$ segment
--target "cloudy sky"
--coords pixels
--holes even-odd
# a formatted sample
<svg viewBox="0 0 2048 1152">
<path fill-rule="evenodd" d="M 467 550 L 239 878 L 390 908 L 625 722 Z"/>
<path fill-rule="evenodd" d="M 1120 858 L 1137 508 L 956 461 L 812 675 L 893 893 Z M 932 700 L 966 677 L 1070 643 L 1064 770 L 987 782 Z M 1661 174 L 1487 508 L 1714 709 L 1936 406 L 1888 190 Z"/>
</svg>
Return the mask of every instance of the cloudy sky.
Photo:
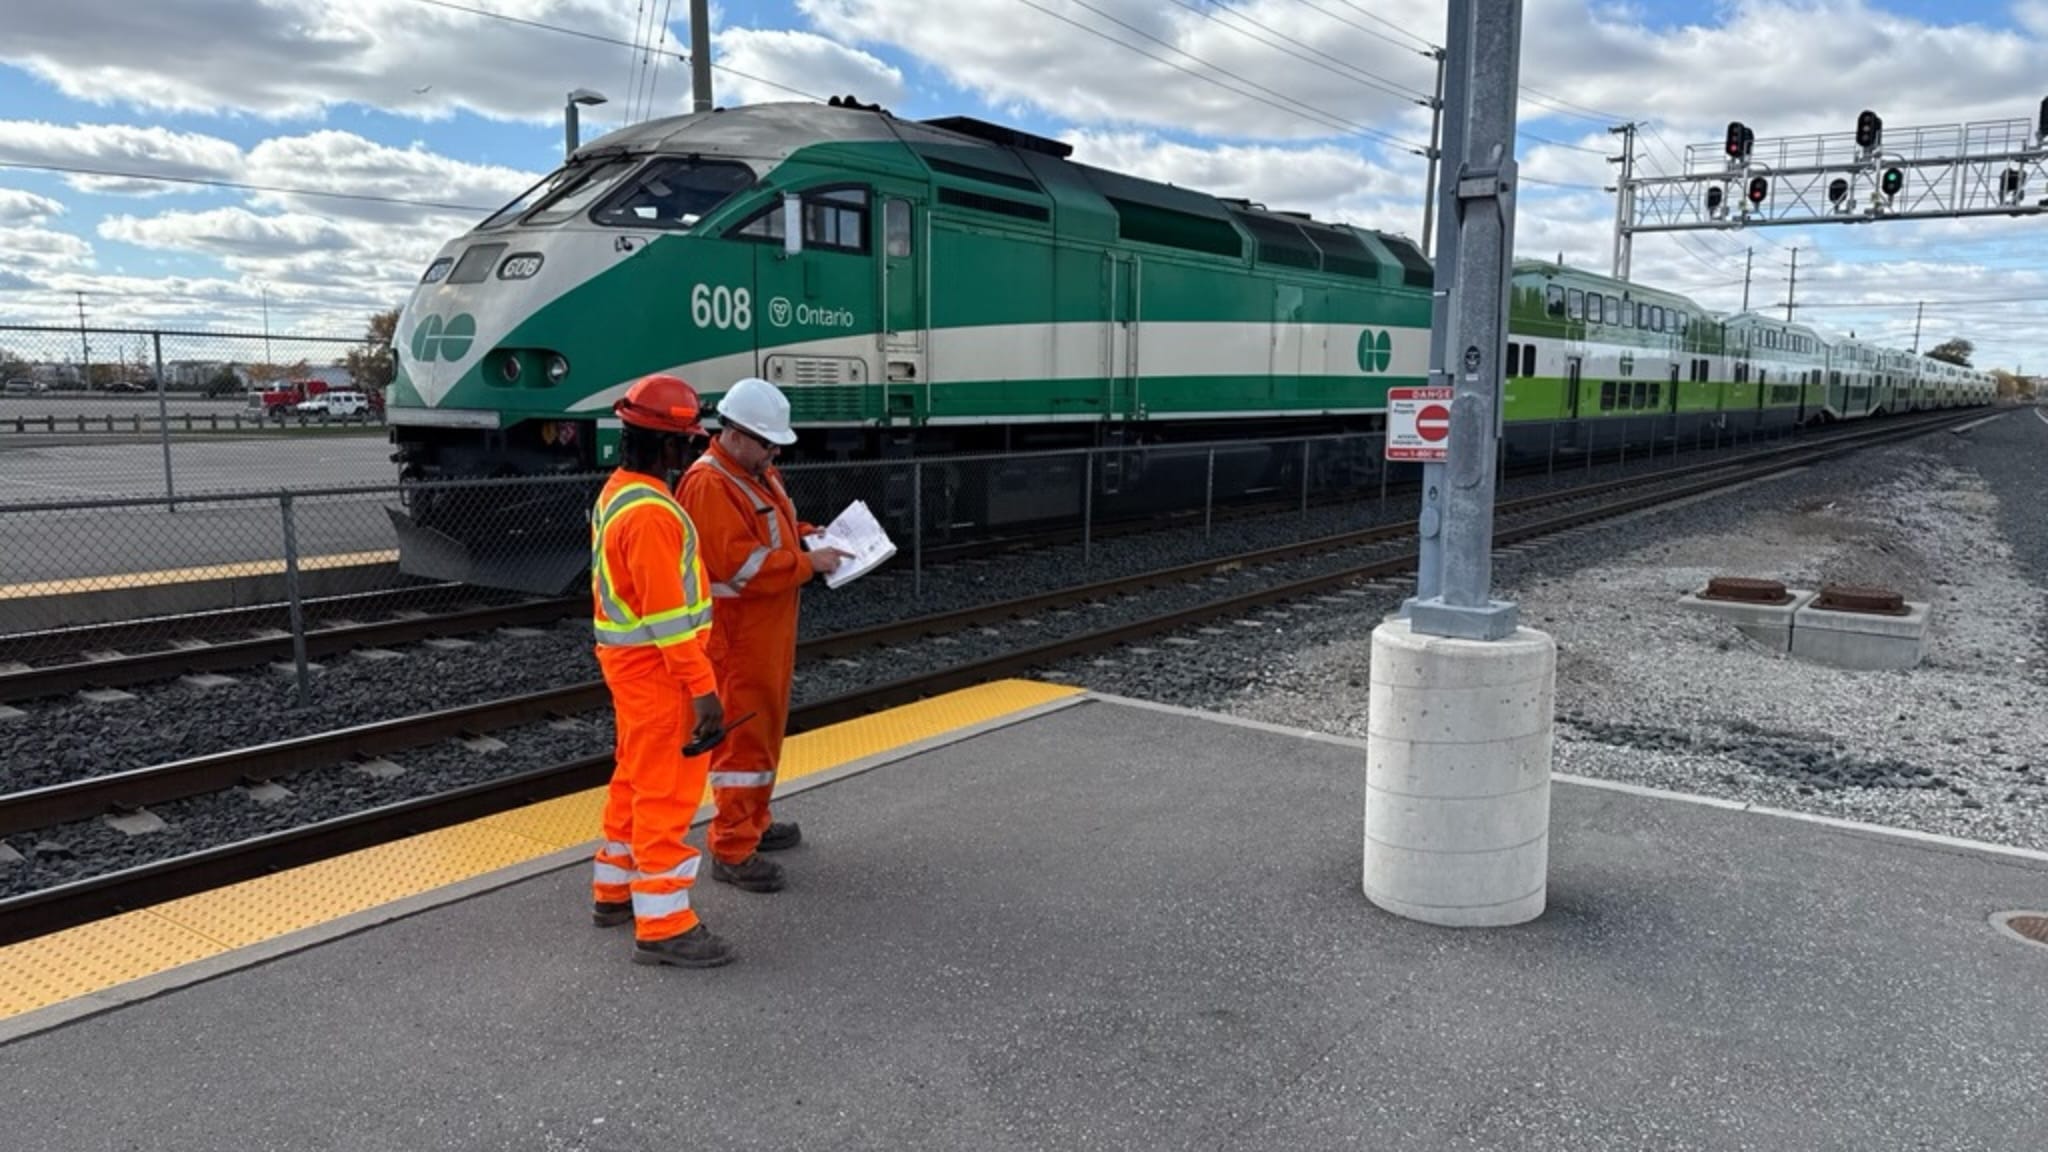
<svg viewBox="0 0 2048 1152">
<path fill-rule="evenodd" d="M 436 247 L 547 172 L 561 158 L 563 93 L 590 86 L 611 99 L 585 111 L 585 140 L 618 124 L 688 109 L 686 0 L 54 0 L 12 4 L 0 48 L 0 323 L 76 323 L 80 291 L 91 323 L 260 330 L 266 294 L 272 330 L 355 334 L 369 311 L 399 303 Z M 1433 45 L 1443 39 L 1443 0 L 766 0 L 712 5 L 717 101 L 730 104 L 854 94 L 913 119 L 967 113 L 1071 141 L 1084 161 L 1330 218 L 1419 235 Z M 1713 147 L 1728 119 L 1747 121 L 1761 138 L 1849 130 L 1864 106 L 1883 113 L 1891 140 L 1905 127 L 2033 117 L 2048 89 L 2048 0 L 1740 0 L 1732 2 L 1525 0 L 1519 251 L 1606 270 L 1612 245 L 1615 124 L 1640 121 L 1639 164 L 1651 175 L 1681 170 L 1688 147 Z M 1685 291 L 1712 309 L 1741 305 L 1745 258 L 1753 252 L 1752 305 L 1782 305 L 1796 247 L 1800 317 L 1825 329 L 1911 344 L 1915 301 L 1929 301 L 1923 347 L 1958 334 L 1980 345 L 1979 365 L 2048 367 L 2048 217 L 1769 229 L 1640 237 L 1633 278 Z"/>
</svg>

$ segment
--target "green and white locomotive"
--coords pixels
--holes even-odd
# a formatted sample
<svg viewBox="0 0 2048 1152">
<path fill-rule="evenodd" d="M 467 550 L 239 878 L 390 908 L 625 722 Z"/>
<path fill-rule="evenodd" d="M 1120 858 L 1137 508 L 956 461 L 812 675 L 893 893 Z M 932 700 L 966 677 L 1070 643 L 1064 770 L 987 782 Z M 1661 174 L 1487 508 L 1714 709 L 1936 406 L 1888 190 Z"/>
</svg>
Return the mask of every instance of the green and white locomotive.
<svg viewBox="0 0 2048 1152">
<path fill-rule="evenodd" d="M 654 370 L 680 374 L 710 400 L 744 376 L 769 378 L 788 393 L 800 439 L 784 460 L 847 460 L 1282 436 L 1380 428 L 1388 388 L 1426 382 L 1433 268 L 1410 240 L 1075 164 L 1065 144 L 966 117 L 910 122 L 850 101 L 756 105 L 644 122 L 590 142 L 560 169 L 447 246 L 428 268 L 400 316 L 387 414 L 409 503 L 392 514 L 408 571 L 539 590 L 570 585 L 584 559 L 582 508 L 563 485 L 508 485 L 452 494 L 417 482 L 587 474 L 615 463 L 618 429 L 609 407 L 633 380 Z M 1700 421 L 1763 426 L 1975 401 L 1978 381 L 1857 363 L 1852 386 L 1817 333 L 1750 315 L 1722 321 L 1678 295 L 1546 263 L 1517 263 L 1505 412 L 1510 453 L 1694 436 Z M 478 543 L 504 558 L 514 536 L 553 561 L 508 569 L 479 562 Z M 1046 493 L 1046 508 L 1012 502 L 1005 514 L 1019 519 L 1073 505 L 1072 494 Z M 1381 465 L 1363 438 L 1353 459 L 1318 464 L 1370 472 Z M 1288 456 L 1233 482 L 1269 483 Z M 1187 479 L 1164 473 L 1113 481 L 1171 486 Z"/>
</svg>

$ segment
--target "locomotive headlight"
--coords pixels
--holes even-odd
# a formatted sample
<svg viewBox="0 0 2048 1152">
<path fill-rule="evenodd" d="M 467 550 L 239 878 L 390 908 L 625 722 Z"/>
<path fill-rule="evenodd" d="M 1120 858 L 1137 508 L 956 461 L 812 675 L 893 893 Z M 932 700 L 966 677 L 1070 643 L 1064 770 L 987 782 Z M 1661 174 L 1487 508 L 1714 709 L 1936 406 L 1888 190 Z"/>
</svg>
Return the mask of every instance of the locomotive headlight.
<svg viewBox="0 0 2048 1152">
<path fill-rule="evenodd" d="M 569 370 L 569 364 L 565 357 L 559 354 L 552 354 L 549 359 L 547 366 L 547 376 L 550 383 L 559 383 L 567 374 Z"/>
<path fill-rule="evenodd" d="M 508 384 L 517 382 L 521 373 L 521 365 L 519 356 L 515 351 L 502 354 L 499 365 L 499 369 L 502 379 Z"/>
</svg>

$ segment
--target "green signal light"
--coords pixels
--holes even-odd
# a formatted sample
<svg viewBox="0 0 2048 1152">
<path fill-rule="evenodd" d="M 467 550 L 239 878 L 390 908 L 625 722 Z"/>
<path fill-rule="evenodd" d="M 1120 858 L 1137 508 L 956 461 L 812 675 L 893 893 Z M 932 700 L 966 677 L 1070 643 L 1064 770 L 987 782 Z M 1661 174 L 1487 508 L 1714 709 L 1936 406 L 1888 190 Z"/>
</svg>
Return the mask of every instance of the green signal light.
<svg viewBox="0 0 2048 1152">
<path fill-rule="evenodd" d="M 1890 197 L 1896 196 L 1903 188 L 1904 177 L 1901 169 L 1894 167 L 1885 169 L 1882 175 L 1880 188 L 1885 196 Z"/>
</svg>

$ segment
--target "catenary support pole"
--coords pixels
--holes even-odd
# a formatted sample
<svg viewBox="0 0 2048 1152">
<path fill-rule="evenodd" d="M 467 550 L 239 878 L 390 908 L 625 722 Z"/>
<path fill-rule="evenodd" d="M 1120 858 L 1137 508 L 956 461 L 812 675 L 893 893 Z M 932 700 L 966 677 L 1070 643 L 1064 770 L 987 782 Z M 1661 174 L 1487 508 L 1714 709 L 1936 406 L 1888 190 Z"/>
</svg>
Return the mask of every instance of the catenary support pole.
<svg viewBox="0 0 2048 1152">
<path fill-rule="evenodd" d="M 1453 181 L 1445 179 L 1435 189 L 1437 228 L 1435 237 L 1430 354 L 1430 386 L 1443 388 L 1451 384 L 1446 363 L 1448 301 L 1455 277 L 1455 256 L 1459 238 Z M 1441 573 L 1441 525 L 1445 466 L 1431 462 L 1421 465 L 1422 506 L 1418 523 L 1418 556 L 1415 596 L 1401 606 L 1402 615 L 1415 601 L 1438 595 Z M 1469 78 L 1451 65 L 1466 49 L 1470 30 L 1460 31 L 1453 19 L 1451 35 L 1464 37 L 1466 41 L 1445 43 L 1441 105 L 1446 109 L 1463 107 Z M 1454 165 L 1462 154 L 1465 126 L 1460 117 L 1443 116 L 1439 152 Z M 1382 461 L 1383 477 L 1388 465 Z"/>
<path fill-rule="evenodd" d="M 1517 625 L 1515 606 L 1490 598 L 1494 452 L 1507 322 L 1516 182 L 1513 154 L 1522 0 L 1449 0 L 1450 89 L 1467 80 L 1463 95 L 1447 103 L 1446 124 L 1467 128 L 1444 183 L 1455 190 L 1456 213 L 1444 213 L 1444 231 L 1458 230 L 1457 264 L 1446 335 L 1455 366 L 1448 455 L 1441 595 L 1412 602 L 1406 618 L 1389 619 L 1373 632 L 1367 736 L 1363 890 L 1372 904 L 1403 917 L 1445 926 L 1499 926 L 1523 923 L 1542 914 L 1546 900 L 1550 768 L 1556 649 L 1549 636 Z"/>
<path fill-rule="evenodd" d="M 713 106 L 713 97 L 711 71 L 711 25 L 708 0 L 691 0 L 690 11 L 692 92 L 694 112 L 709 112 Z"/>
<path fill-rule="evenodd" d="M 1424 213 L 1420 247 L 1425 252 L 1430 251 L 1433 237 L 1433 226 L 1438 197 L 1438 181 L 1443 151 L 1442 130 L 1447 54 L 1440 49 L 1435 52 L 1436 76 L 1432 106 L 1432 120 L 1425 189 Z"/>
<path fill-rule="evenodd" d="M 1618 159 L 1621 165 L 1621 176 L 1616 186 L 1616 217 L 1612 269 L 1613 278 L 1629 281 L 1632 256 L 1632 235 L 1630 231 L 1633 167 L 1636 123 L 1630 122 L 1609 131 L 1624 137 L 1623 155 Z"/>
</svg>

